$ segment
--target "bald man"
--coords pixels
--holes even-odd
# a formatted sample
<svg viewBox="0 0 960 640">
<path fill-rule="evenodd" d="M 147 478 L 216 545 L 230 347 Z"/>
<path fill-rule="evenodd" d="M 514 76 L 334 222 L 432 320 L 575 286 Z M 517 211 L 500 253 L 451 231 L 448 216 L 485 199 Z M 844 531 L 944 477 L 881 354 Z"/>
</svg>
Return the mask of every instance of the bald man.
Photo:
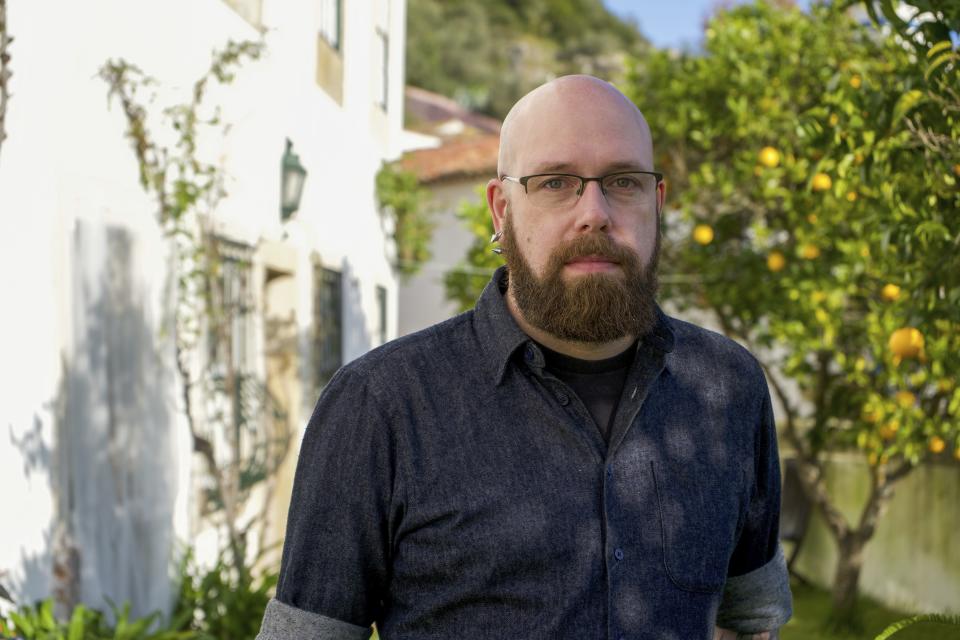
<svg viewBox="0 0 960 640">
<path fill-rule="evenodd" d="M 265 614 L 259 639 L 368 639 L 374 622 L 382 640 L 516 639 L 709 640 L 716 638 L 773 638 L 792 613 L 788 577 L 777 537 L 780 491 L 776 436 L 766 380 L 752 355 L 726 338 L 664 315 L 655 302 L 660 216 L 665 194 L 662 176 L 654 170 L 651 131 L 638 109 L 606 81 L 571 75 L 549 82 L 521 99 L 504 120 L 497 176 L 486 186 L 495 239 L 507 265 L 497 270 L 473 310 L 416 334 L 396 340 L 343 367 L 327 385 L 306 430 L 297 470 L 277 592 Z"/>
</svg>

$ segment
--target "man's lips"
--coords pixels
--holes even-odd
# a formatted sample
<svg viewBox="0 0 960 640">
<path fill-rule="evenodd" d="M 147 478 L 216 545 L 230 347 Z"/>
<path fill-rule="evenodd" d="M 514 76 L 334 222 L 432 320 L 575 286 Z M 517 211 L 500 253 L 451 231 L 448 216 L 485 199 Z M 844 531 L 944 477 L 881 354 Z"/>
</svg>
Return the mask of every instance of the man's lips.
<svg viewBox="0 0 960 640">
<path fill-rule="evenodd" d="M 588 264 L 592 263 L 609 264 L 618 264 L 618 261 L 609 257 L 597 255 L 590 255 L 588 256 L 579 256 L 569 260 L 566 264 L 570 265 L 577 264 Z"/>
<path fill-rule="evenodd" d="M 591 272 L 606 271 L 617 267 L 619 263 L 613 258 L 597 255 L 592 255 L 588 256 L 579 256 L 570 260 L 566 264 L 567 267 L 571 268 L 575 271 L 586 272 Z"/>
</svg>

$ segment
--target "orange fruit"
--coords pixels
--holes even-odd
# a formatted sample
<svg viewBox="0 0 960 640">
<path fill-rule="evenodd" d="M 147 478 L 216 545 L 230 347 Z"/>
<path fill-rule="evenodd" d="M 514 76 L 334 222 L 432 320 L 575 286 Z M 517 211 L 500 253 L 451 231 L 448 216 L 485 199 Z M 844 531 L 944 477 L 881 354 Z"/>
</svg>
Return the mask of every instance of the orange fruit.
<svg viewBox="0 0 960 640">
<path fill-rule="evenodd" d="M 858 199 L 858 195 L 855 191 L 851 191 L 846 194 L 846 199 L 850 202 L 854 202 Z"/>
<path fill-rule="evenodd" d="M 899 405 L 903 408 L 907 408 L 912 407 L 916 400 L 916 395 L 909 391 L 898 391 L 895 395 L 896 400 Z"/>
<path fill-rule="evenodd" d="M 953 165 L 953 170 L 954 174 L 960 177 L 960 163 L 958 163 Z"/>
<path fill-rule="evenodd" d="M 899 299 L 901 292 L 901 288 L 893 283 L 888 283 L 881 289 L 881 297 L 886 301 L 893 302 Z"/>
<path fill-rule="evenodd" d="M 933 436 L 928 442 L 928 448 L 932 453 L 937 454 L 943 452 L 946 447 L 946 443 L 941 437 L 937 436 Z"/>
<path fill-rule="evenodd" d="M 915 328 L 911 327 L 903 327 L 894 331 L 889 338 L 888 345 L 891 351 L 895 357 L 904 358 L 913 358 L 918 357 L 923 352 L 924 342 L 923 334 Z"/>
<path fill-rule="evenodd" d="M 892 421 L 880 427 L 879 433 L 881 437 L 885 440 L 890 440 L 894 438 L 896 434 L 899 429 L 899 425 L 896 421 Z"/>
<path fill-rule="evenodd" d="M 828 174 L 820 172 L 814 175 L 811 184 L 813 191 L 824 191 L 830 189 L 832 185 L 832 179 Z"/>
<path fill-rule="evenodd" d="M 830 115 L 828 120 L 830 125 L 832 126 L 836 126 L 839 122 L 839 116 L 835 113 Z"/>
<path fill-rule="evenodd" d="M 786 260 L 783 254 L 778 251 L 773 251 L 768 255 L 767 262 L 768 269 L 773 272 L 780 272 L 786 265 Z"/>
<path fill-rule="evenodd" d="M 763 165 L 769 168 L 773 168 L 779 165 L 781 157 L 779 152 L 776 148 L 769 146 L 762 148 L 759 154 L 759 162 Z"/>
<path fill-rule="evenodd" d="M 853 75 L 849 81 L 850 86 L 855 89 L 859 89 L 862 84 L 862 78 L 858 75 Z"/>
<path fill-rule="evenodd" d="M 810 260 L 814 260 L 820 256 L 820 249 L 816 245 L 810 244 L 806 244 L 801 247 L 800 255 L 805 259 Z"/>
<path fill-rule="evenodd" d="M 714 232 L 711 226 L 705 224 L 701 224 L 694 227 L 692 235 L 694 240 L 699 244 L 704 246 L 710 244 L 714 238 Z"/>
</svg>

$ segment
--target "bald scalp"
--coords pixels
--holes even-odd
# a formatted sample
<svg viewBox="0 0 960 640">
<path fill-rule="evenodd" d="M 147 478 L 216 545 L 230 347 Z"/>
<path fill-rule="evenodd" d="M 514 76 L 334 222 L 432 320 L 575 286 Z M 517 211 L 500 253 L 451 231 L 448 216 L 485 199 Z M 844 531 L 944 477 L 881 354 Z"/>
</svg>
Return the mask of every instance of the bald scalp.
<svg viewBox="0 0 960 640">
<path fill-rule="evenodd" d="M 498 176 L 507 175 L 517 171 L 516 160 L 518 149 L 525 129 L 560 109 L 570 109 L 586 115 L 606 109 L 615 111 L 625 116 L 637 126 L 643 146 L 641 150 L 650 160 L 652 170 L 653 147 L 649 125 L 636 105 L 609 82 L 587 75 L 570 75 L 557 78 L 531 91 L 520 99 L 509 111 L 502 124 L 498 157 Z"/>
</svg>

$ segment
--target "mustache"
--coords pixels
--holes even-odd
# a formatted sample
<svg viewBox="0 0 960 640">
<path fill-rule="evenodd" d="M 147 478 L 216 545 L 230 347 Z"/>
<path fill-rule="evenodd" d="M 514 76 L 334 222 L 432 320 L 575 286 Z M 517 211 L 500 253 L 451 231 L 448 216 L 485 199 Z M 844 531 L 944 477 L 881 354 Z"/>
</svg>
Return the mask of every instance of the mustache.
<svg viewBox="0 0 960 640">
<path fill-rule="evenodd" d="M 554 251 L 550 261 L 554 265 L 559 267 L 575 259 L 591 256 L 596 256 L 620 264 L 628 264 L 636 262 L 637 258 L 629 249 L 618 245 L 607 236 L 603 234 L 589 234 L 577 238 L 561 246 Z"/>
</svg>

